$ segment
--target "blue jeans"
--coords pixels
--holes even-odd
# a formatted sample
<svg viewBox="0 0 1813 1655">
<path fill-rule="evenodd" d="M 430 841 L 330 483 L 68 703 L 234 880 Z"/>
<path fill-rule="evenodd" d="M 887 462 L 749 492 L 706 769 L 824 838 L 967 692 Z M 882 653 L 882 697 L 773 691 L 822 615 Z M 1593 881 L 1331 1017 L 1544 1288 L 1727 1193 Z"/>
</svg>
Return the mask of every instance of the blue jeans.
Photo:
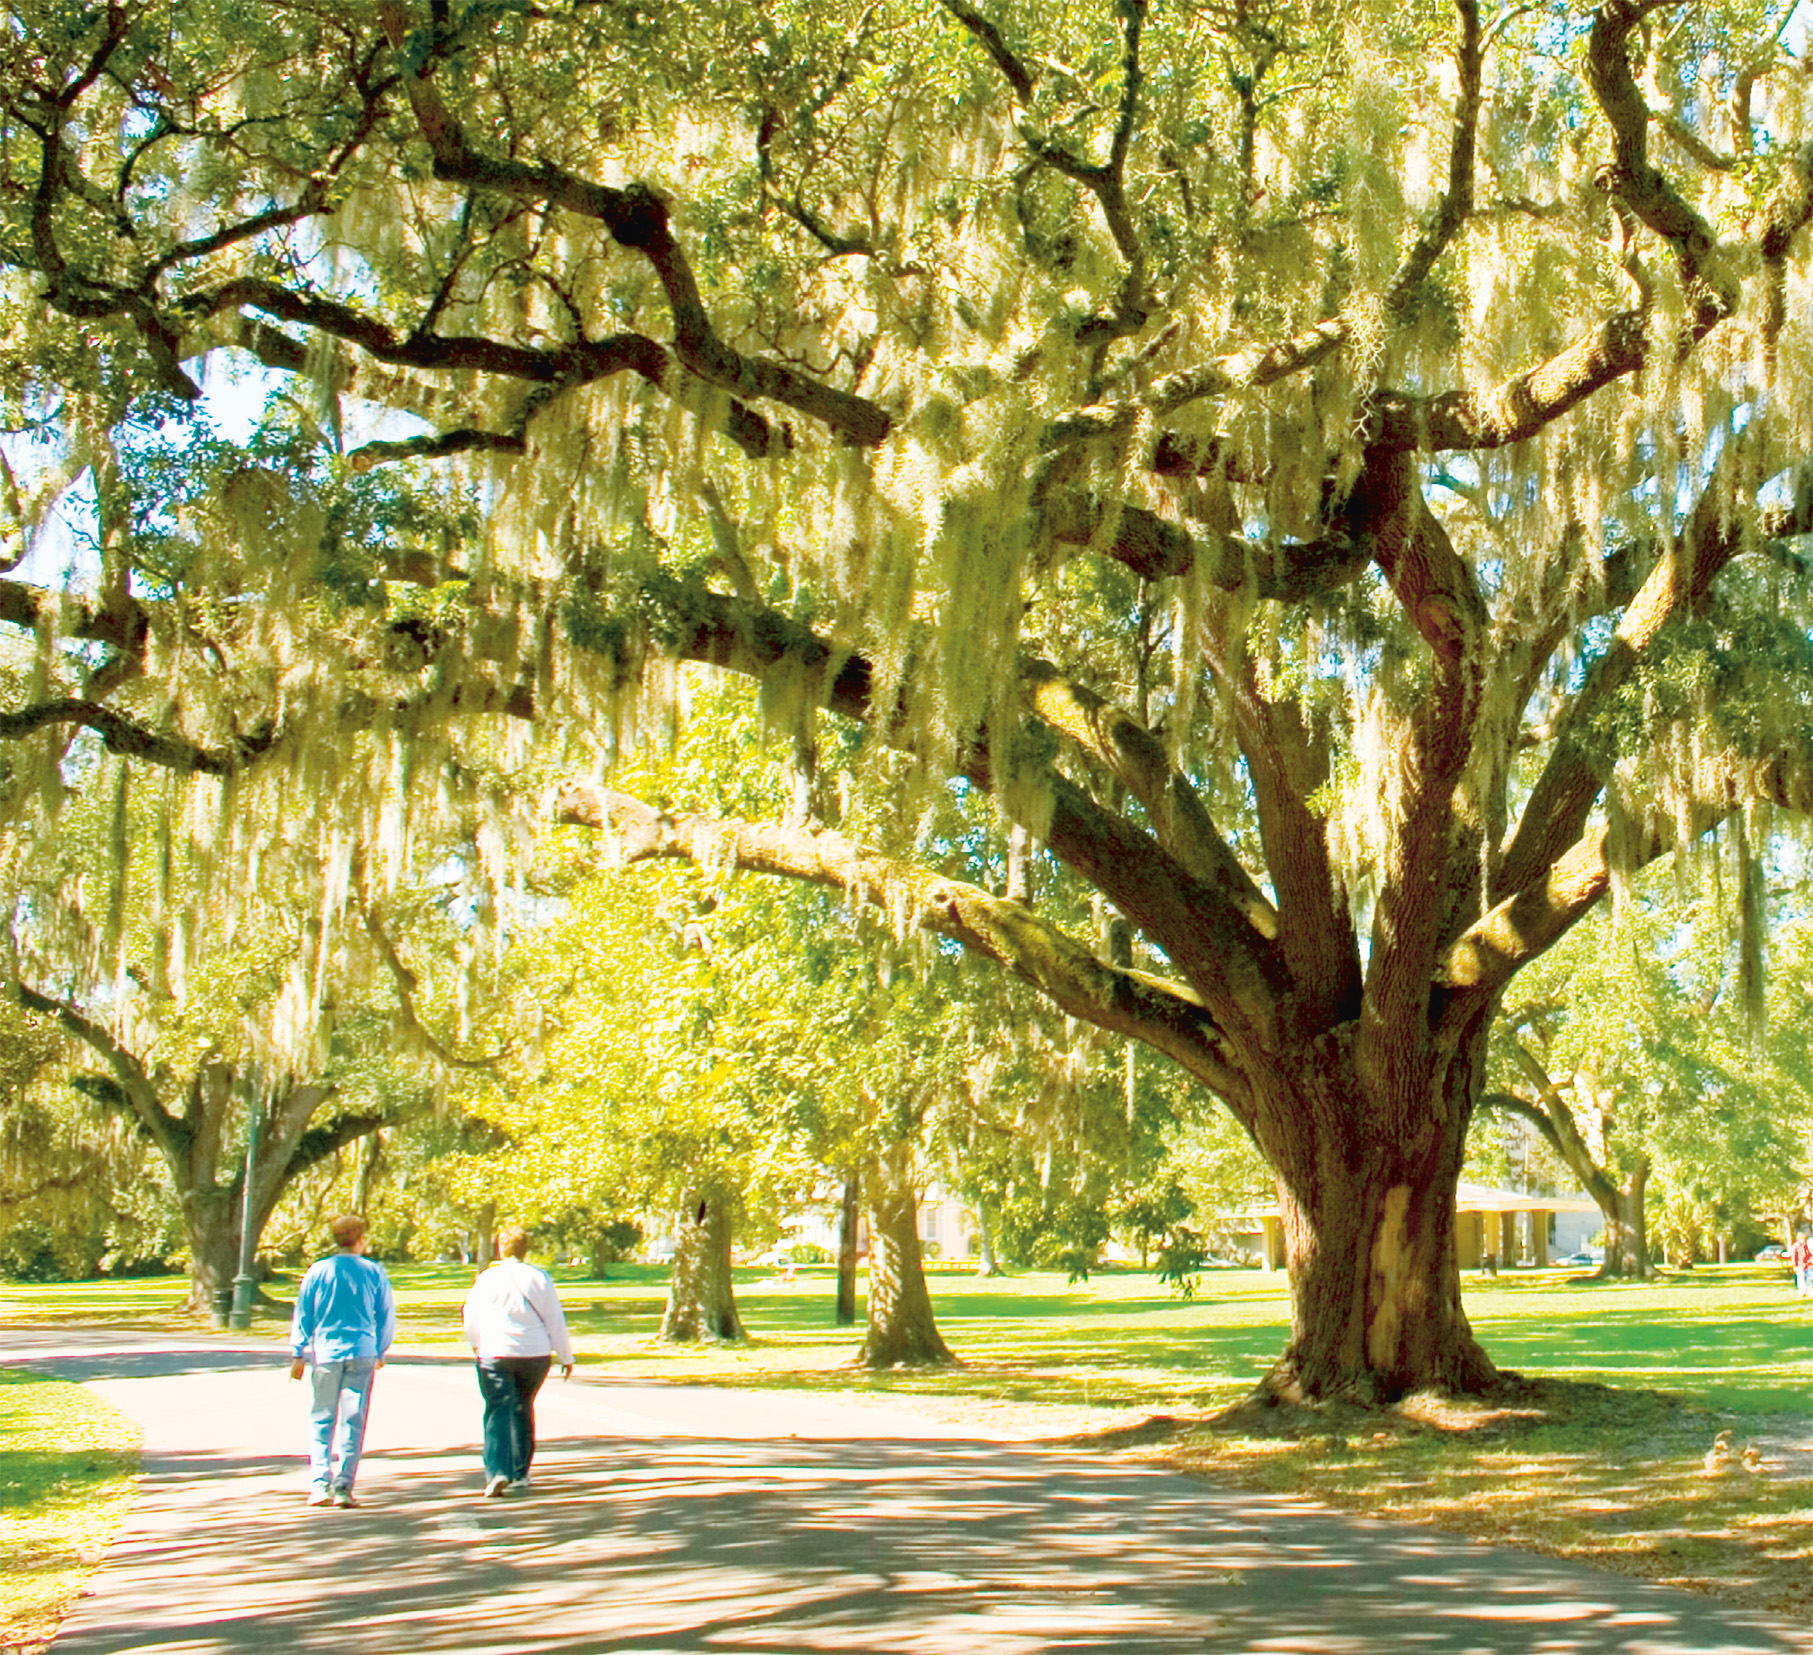
<svg viewBox="0 0 1813 1655">
<path fill-rule="evenodd" d="M 377 1363 L 375 1358 L 352 1358 L 315 1363 L 311 1370 L 311 1398 L 310 1481 L 315 1488 L 337 1487 L 350 1490 L 356 1476 L 366 1428 L 370 1392 Z"/>
<path fill-rule="evenodd" d="M 476 1360 L 476 1372 L 484 1403 L 483 1460 L 487 1480 L 500 1477 L 516 1481 L 527 1477 L 535 1449 L 533 1403 L 549 1371 L 552 1358 L 546 1355 L 537 1357 L 504 1357 Z"/>
</svg>

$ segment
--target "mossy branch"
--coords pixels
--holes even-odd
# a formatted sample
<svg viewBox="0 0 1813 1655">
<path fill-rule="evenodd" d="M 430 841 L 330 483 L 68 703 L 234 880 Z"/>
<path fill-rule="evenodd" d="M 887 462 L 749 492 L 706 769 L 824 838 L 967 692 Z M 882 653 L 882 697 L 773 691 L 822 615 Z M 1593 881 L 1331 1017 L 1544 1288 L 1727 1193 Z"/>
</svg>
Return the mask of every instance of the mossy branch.
<svg viewBox="0 0 1813 1655">
<path fill-rule="evenodd" d="M 641 253 L 653 268 L 667 298 L 674 325 L 674 352 L 682 364 L 706 383 L 739 397 L 777 401 L 821 422 L 853 444 L 871 447 L 885 440 L 893 423 L 889 414 L 873 402 L 825 384 L 773 359 L 739 353 L 718 335 L 703 302 L 690 262 L 673 236 L 667 203 L 645 184 L 635 182 L 622 189 L 588 180 L 547 161 L 532 163 L 479 153 L 433 83 L 431 61 L 404 70 L 404 83 L 439 179 L 554 207 L 602 223 L 619 246 Z M 401 51 L 408 37 L 407 18 L 395 0 L 383 0 L 378 14 L 393 48 Z"/>
<path fill-rule="evenodd" d="M 10 985 L 15 997 L 24 1008 L 55 1018 L 64 1029 L 88 1046 L 111 1069 L 120 1099 L 166 1157 L 175 1160 L 186 1148 L 190 1134 L 184 1123 L 165 1106 L 140 1059 L 73 1003 L 36 990 L 15 977 Z"/>
</svg>

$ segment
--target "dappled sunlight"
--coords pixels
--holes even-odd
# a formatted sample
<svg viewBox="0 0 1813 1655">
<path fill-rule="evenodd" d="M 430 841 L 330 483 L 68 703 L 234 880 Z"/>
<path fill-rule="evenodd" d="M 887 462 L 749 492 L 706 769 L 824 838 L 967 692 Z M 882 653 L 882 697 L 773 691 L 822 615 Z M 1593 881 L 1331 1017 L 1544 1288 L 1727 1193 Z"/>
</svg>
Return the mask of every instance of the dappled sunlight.
<svg viewBox="0 0 1813 1655">
<path fill-rule="evenodd" d="M 550 1650 L 886 1651 L 920 1655 L 973 1652 L 1377 1649 L 1385 1642 L 1458 1655 L 1488 1640 L 1495 1651 L 1790 1649 L 1689 1602 L 1659 1595 L 1636 1611 L 1542 1559 L 1459 1551 L 1413 1530 L 1341 1525 L 1291 1497 L 1233 1498 L 1150 1467 L 979 1444 L 557 1437 L 542 1444 L 532 1497 L 478 1502 L 470 1453 L 391 1451 L 371 1456 L 356 1513 L 311 1512 L 295 1497 L 293 1473 L 271 1461 L 230 1460 L 152 1479 L 143 1516 L 164 1519 L 161 1534 L 137 1526 L 122 1548 L 114 1591 L 82 1612 L 58 1655 L 286 1649 L 360 1651 L 535 1648 Z M 202 1611 L 180 1583 L 206 1573 L 214 1600 Z M 105 1603 L 131 1601 L 134 1617 L 110 1616 Z"/>
</svg>

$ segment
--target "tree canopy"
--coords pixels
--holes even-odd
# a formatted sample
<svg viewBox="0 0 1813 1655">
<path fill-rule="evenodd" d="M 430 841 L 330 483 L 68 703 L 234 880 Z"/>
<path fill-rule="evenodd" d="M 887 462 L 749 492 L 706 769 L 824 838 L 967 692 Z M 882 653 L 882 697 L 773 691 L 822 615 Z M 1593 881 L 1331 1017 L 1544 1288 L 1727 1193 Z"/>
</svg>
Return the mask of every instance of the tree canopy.
<svg viewBox="0 0 1813 1655">
<path fill-rule="evenodd" d="M 10 13 L 0 60 L 0 192 L 13 576 L 0 583 L 0 618 L 35 634 L 32 670 L 1 717 L 14 819 L 52 811 L 95 749 L 175 775 L 168 820 L 241 878 L 282 838 L 309 840 L 323 941 L 344 933 L 351 865 L 383 901 L 421 829 L 457 821 L 505 929 L 531 799 L 563 776 L 562 813 L 610 828 L 630 857 L 674 856 L 810 879 L 1000 961 L 1072 1015 L 1163 1051 L 1232 1110 L 1278 1176 L 1297 1313 L 1273 1386 L 1313 1396 L 1492 1382 L 1459 1302 L 1451 1197 L 1505 986 L 1632 869 L 1738 812 L 1760 844 L 1770 807 L 1808 808 L 1808 665 L 1810 84 L 1776 0 L 1632 0 L 1486 13 L 1475 0 L 1172 0 L 715 4 L 76 4 L 30 0 Z M 671 724 L 685 662 L 752 675 L 800 782 L 789 809 L 755 823 L 588 786 L 621 748 Z M 1016 877 L 984 882 L 927 862 L 923 804 L 954 778 L 1101 901 L 1087 926 Z M 214 436 L 209 411 L 233 372 L 274 393 L 254 441 Z M 31 578 L 59 510 L 92 544 L 75 590 Z"/>
</svg>

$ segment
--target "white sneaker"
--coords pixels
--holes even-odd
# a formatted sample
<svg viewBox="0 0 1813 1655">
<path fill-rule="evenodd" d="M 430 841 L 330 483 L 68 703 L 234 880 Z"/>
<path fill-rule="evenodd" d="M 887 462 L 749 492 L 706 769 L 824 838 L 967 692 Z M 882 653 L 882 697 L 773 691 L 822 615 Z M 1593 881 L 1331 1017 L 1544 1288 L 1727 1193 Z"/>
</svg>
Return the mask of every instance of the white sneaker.
<svg viewBox="0 0 1813 1655">
<path fill-rule="evenodd" d="M 531 1487 L 530 1477 L 526 1475 L 510 1481 L 507 1485 L 507 1491 L 513 1493 L 525 1493 L 530 1491 Z"/>
<path fill-rule="evenodd" d="M 310 1506 L 327 1506 L 332 1504 L 332 1493 L 326 1486 L 315 1486 L 309 1492 L 306 1499 L 306 1504 Z"/>
<path fill-rule="evenodd" d="M 499 1498 L 505 1495 L 510 1489 L 511 1485 L 510 1480 L 502 1476 L 494 1476 L 488 1480 L 483 1492 L 483 1498 Z"/>
</svg>

